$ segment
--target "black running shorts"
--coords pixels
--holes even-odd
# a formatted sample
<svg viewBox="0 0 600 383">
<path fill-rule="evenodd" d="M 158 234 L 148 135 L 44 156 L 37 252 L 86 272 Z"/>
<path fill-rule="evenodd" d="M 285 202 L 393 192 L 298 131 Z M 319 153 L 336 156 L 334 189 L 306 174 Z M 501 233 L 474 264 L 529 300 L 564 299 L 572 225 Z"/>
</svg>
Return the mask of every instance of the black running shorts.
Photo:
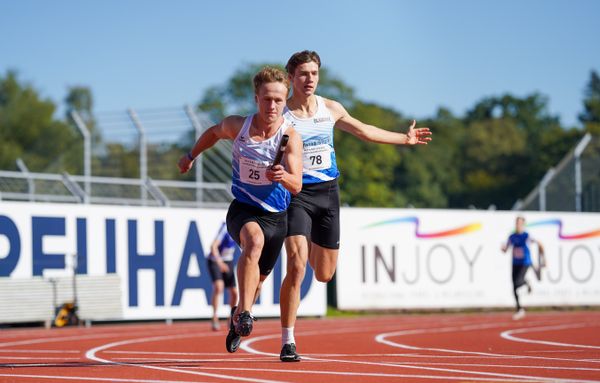
<svg viewBox="0 0 600 383">
<path fill-rule="evenodd" d="M 276 213 L 268 212 L 254 206 L 250 205 L 234 200 L 229 207 L 226 220 L 228 232 L 241 248 L 240 237 L 240 233 L 244 225 L 249 222 L 255 222 L 261 227 L 264 237 L 264 246 L 259 261 L 260 274 L 266 276 L 270 273 L 278 258 L 286 236 L 287 228 L 287 215 L 285 211 Z"/>
<path fill-rule="evenodd" d="M 219 280 L 223 280 L 225 287 L 229 288 L 236 287 L 236 284 L 234 270 L 234 261 L 225 261 L 229 268 L 229 271 L 225 273 L 221 271 L 217 262 L 207 257 L 207 263 L 210 275 L 213 282 Z"/>
<path fill-rule="evenodd" d="M 525 276 L 530 266 L 528 265 L 523 265 L 513 264 L 512 269 L 512 277 L 514 289 L 516 289 L 520 287 L 521 286 L 525 285 Z"/>
<path fill-rule="evenodd" d="M 310 241 L 322 247 L 330 249 L 339 249 L 340 231 L 340 208 L 339 189 L 337 179 L 335 180 L 311 184 L 304 184 L 300 193 L 292 197 L 291 203 L 288 209 L 288 231 L 287 236 L 302 235 L 306 236 Z"/>
</svg>

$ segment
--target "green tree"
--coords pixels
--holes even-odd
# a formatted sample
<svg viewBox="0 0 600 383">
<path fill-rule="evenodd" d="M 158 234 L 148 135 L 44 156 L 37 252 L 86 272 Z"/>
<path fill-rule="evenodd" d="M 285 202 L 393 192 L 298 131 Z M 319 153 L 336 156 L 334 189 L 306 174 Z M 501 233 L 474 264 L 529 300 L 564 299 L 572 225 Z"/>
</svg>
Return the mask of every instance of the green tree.
<svg viewBox="0 0 600 383">
<path fill-rule="evenodd" d="M 584 106 L 584 111 L 579 114 L 579 120 L 583 123 L 587 130 L 595 134 L 600 135 L 600 77 L 595 70 L 591 70 L 590 79 L 585 89 L 583 102 Z"/>
<path fill-rule="evenodd" d="M 340 173 L 341 199 L 343 203 L 353 206 L 389 207 L 396 206 L 405 206 L 407 202 L 405 195 L 400 191 L 393 188 L 394 169 L 400 163 L 400 154 L 394 146 L 364 142 L 349 134 L 338 130 L 335 134 L 336 157 Z M 356 101 L 349 111 L 355 118 L 370 124 L 389 130 L 398 130 L 400 126 L 407 126 L 401 115 L 390 109 L 380 107 L 375 104 Z"/>
<path fill-rule="evenodd" d="M 428 126 L 434 133 L 434 139 L 429 145 L 425 146 L 410 147 L 400 146 L 396 149 L 401 153 L 402 161 L 395 171 L 394 185 L 396 190 L 402 191 L 408 199 L 408 204 L 415 207 L 430 208 L 446 208 L 450 206 L 456 206 L 465 188 L 460 178 L 461 162 L 462 158 L 461 149 L 465 138 L 465 127 L 463 121 L 444 108 L 440 108 L 434 118 L 417 122 L 419 126 Z"/>
<path fill-rule="evenodd" d="M 261 64 L 250 64 L 236 71 L 230 79 L 224 84 L 211 87 L 205 92 L 198 106 L 198 110 L 208 114 L 208 115 L 214 122 L 222 120 L 225 116 L 233 114 L 246 115 L 254 113 L 256 109 L 255 104 L 253 84 L 253 76 L 264 66 L 273 66 L 283 70 L 283 65 L 268 63 Z"/>
<path fill-rule="evenodd" d="M 516 200 L 518 196 L 506 196 L 506 192 L 518 186 L 519 180 L 519 166 L 525 159 L 527 147 L 526 133 L 519 129 L 512 118 L 500 118 L 481 121 L 475 121 L 468 125 L 468 134 L 465 141 L 465 160 L 463 164 L 463 180 L 465 187 L 463 194 L 464 202 L 479 207 L 486 207 L 492 204 L 497 205 L 501 208 L 510 208 L 512 203 Z"/>
<path fill-rule="evenodd" d="M 576 142 L 581 135 L 574 131 L 567 131 L 561 127 L 558 117 L 551 115 L 547 110 L 548 99 L 540 94 L 535 93 L 524 98 L 518 98 L 508 94 L 498 97 L 485 98 L 474 106 L 465 117 L 468 132 L 462 152 L 464 155 L 461 176 L 466 188 L 458 207 L 474 206 L 483 207 L 493 204 L 502 209 L 509 209 L 518 198 L 523 197 L 538 183 L 548 169 L 556 164 Z"/>
<path fill-rule="evenodd" d="M 600 123 L 600 78 L 596 72 L 597 71 L 592 70 L 590 75 L 590 79 L 588 84 L 585 90 L 584 107 L 584 111 L 579 115 L 579 119 L 583 124 L 590 123 Z"/>
<path fill-rule="evenodd" d="M 75 133 L 69 126 L 53 117 L 56 107 L 52 101 L 41 99 L 36 90 L 29 85 L 19 82 L 17 73 L 9 70 L 4 76 L 0 76 L 0 169 L 15 169 L 15 162 L 17 158 L 22 158 L 31 171 L 43 171 L 66 151 L 75 138 Z M 73 169 L 71 165 L 62 159 L 57 166 L 68 171 Z"/>
<path fill-rule="evenodd" d="M 264 66 L 276 67 L 282 70 L 285 70 L 283 65 L 276 63 L 262 63 L 258 64 L 248 64 L 242 68 L 238 69 L 231 78 L 227 80 L 225 84 L 213 86 L 207 89 L 201 99 L 197 107 L 198 110 L 207 114 L 209 118 L 216 122 L 231 114 L 246 115 L 252 114 L 256 111 L 254 95 L 253 80 L 254 75 Z M 336 100 L 348 107 L 352 106 L 354 101 L 354 91 L 341 80 L 331 74 L 327 68 L 321 68 L 320 72 L 319 89 L 319 94 Z"/>
</svg>

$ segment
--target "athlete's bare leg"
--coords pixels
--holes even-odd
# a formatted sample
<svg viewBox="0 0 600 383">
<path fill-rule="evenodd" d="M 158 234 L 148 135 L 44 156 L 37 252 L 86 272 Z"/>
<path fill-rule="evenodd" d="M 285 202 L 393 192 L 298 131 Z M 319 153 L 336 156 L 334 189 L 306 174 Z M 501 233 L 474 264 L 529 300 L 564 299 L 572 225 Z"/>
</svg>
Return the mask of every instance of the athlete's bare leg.
<svg viewBox="0 0 600 383">
<path fill-rule="evenodd" d="M 309 262 L 315 273 L 316 279 L 320 282 L 327 282 L 332 279 L 336 269 L 339 249 L 331 249 L 322 247 L 314 243 L 311 243 L 309 257 Z"/>
<path fill-rule="evenodd" d="M 281 286 L 280 293 L 281 298 L 280 305 L 281 325 L 285 328 L 293 327 L 296 320 L 296 316 L 300 301 L 300 292 L 301 284 L 304 279 L 308 254 L 308 242 L 306 237 L 302 235 L 291 236 L 286 238 L 285 242 L 287 257 L 286 275 Z"/>
<path fill-rule="evenodd" d="M 242 228 L 240 235 L 240 246 L 242 249 L 242 253 L 238 261 L 237 272 L 239 287 L 239 302 L 236 314 L 246 311 L 250 311 L 254 302 L 255 295 L 260 282 L 260 273 L 258 264 L 264 244 L 264 235 L 259 225 L 255 222 L 248 222 Z"/>
<path fill-rule="evenodd" d="M 259 283 L 257 287 L 255 292 L 254 297 L 253 303 L 256 303 L 260 295 L 262 287 L 264 280 L 269 276 L 265 275 L 262 275 L 261 273 Z"/>
<path fill-rule="evenodd" d="M 229 288 L 228 288 L 230 303 L 230 307 L 232 308 L 237 305 L 238 299 L 238 291 L 237 287 L 231 287 Z"/>
<path fill-rule="evenodd" d="M 211 299 L 212 299 L 213 316 L 212 319 L 213 323 L 218 322 L 218 308 L 220 301 L 221 295 L 223 292 L 224 288 L 224 284 L 223 280 L 216 280 L 213 284 L 213 290 Z"/>
</svg>

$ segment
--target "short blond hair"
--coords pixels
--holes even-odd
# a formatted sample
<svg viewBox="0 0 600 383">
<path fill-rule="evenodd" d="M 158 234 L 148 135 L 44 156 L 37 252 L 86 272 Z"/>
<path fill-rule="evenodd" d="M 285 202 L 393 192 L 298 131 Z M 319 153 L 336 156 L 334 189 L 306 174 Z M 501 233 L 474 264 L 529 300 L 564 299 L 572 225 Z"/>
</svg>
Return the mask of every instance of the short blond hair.
<svg viewBox="0 0 600 383">
<path fill-rule="evenodd" d="M 288 77 L 285 72 L 279 69 L 274 67 L 266 66 L 261 69 L 253 78 L 254 88 L 255 94 L 258 94 L 261 86 L 266 83 L 279 82 L 283 84 L 289 91 L 290 87 L 290 83 Z"/>
</svg>

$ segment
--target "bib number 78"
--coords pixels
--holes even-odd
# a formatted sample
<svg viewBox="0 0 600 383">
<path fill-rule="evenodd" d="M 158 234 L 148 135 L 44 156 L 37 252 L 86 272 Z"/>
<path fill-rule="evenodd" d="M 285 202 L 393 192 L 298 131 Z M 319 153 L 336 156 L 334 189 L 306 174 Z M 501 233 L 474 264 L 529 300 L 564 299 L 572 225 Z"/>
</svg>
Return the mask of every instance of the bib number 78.
<svg viewBox="0 0 600 383">
<path fill-rule="evenodd" d="M 331 167 L 331 148 L 327 145 L 319 145 L 311 147 L 304 148 L 303 159 L 303 166 L 305 170 L 318 170 L 327 169 Z"/>
<path fill-rule="evenodd" d="M 321 165 L 323 161 L 321 155 L 313 155 L 309 156 L 309 158 L 311 161 L 311 165 L 313 166 L 317 165 Z"/>
</svg>

